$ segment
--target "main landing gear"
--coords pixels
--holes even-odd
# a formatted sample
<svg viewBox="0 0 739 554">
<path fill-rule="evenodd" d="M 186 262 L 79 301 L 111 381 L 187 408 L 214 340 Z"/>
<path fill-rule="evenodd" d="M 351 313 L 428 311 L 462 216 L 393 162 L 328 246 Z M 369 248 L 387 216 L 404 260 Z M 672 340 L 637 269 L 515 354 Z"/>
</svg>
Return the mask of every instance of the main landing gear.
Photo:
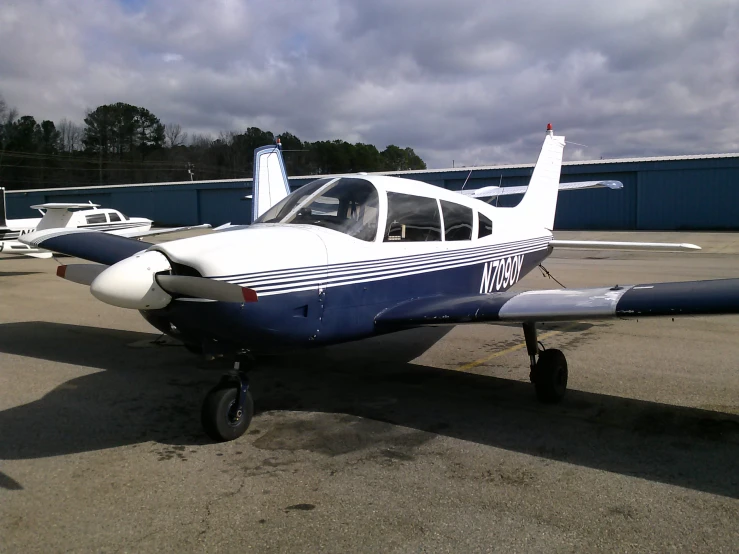
<svg viewBox="0 0 739 554">
<path fill-rule="evenodd" d="M 253 414 L 253 400 L 249 390 L 249 384 L 245 369 L 247 360 L 243 358 L 237 358 L 232 371 L 222 377 L 218 385 L 209 391 L 204 400 L 201 413 L 201 421 L 206 434 L 214 440 L 220 442 L 233 440 L 241 436 L 249 427 Z"/>
<path fill-rule="evenodd" d="M 555 349 L 545 349 L 540 347 L 537 337 L 536 322 L 524 322 L 523 327 L 527 350 L 530 360 L 530 379 L 534 386 L 538 400 L 544 403 L 556 403 L 562 400 L 566 392 L 568 377 L 567 361 L 562 351 Z"/>
</svg>

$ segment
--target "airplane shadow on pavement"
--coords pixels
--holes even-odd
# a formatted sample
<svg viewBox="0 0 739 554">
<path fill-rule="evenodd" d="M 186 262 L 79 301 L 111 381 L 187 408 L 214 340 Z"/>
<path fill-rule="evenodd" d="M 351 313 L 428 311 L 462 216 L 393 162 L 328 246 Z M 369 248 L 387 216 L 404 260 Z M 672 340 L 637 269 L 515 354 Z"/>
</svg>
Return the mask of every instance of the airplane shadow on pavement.
<svg viewBox="0 0 739 554">
<path fill-rule="evenodd" d="M 260 438 L 255 441 L 273 440 L 273 448 L 309 449 L 335 456 L 372 446 L 372 433 L 361 440 L 363 422 L 391 424 L 413 429 L 431 438 L 441 435 L 535 456 L 727 496 L 739 499 L 739 418 L 735 415 L 571 390 L 561 406 L 538 405 L 529 383 L 419 365 L 410 362 L 450 331 L 441 327 L 412 330 L 345 345 L 267 359 L 254 371 L 251 380 L 257 415 L 270 409 L 345 414 L 341 422 L 314 430 L 302 420 L 282 427 L 283 437 Z M 218 381 L 220 372 L 197 369 L 198 359 L 178 346 L 133 348 L 128 345 L 157 338 L 152 334 L 43 322 L 0 324 L 0 352 L 103 370 L 67 381 L 35 401 L 0 412 L 0 460 L 29 459 L 102 449 L 150 441 L 173 445 L 208 443 L 199 423 L 200 404 L 206 391 Z M 419 442 L 393 443 L 393 450 L 410 459 Z"/>
</svg>

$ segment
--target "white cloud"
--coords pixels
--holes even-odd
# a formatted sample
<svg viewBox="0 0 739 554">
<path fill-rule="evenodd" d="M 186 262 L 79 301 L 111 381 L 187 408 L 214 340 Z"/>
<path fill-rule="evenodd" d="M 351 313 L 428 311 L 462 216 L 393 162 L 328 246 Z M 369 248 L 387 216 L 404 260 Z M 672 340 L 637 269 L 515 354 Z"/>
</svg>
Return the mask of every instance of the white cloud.
<svg viewBox="0 0 739 554">
<path fill-rule="evenodd" d="M 739 118 L 739 15 L 732 0 L 625 0 L 614 5 L 577 0 L 556 3 L 525 0 L 510 5 L 461 0 L 452 3 L 440 0 L 323 0 L 303 1 L 229 0 L 168 2 L 164 0 L 13 0 L 0 4 L 0 93 L 23 113 L 58 120 L 64 117 L 81 120 L 86 109 L 119 100 L 148 108 L 163 121 L 177 122 L 190 132 L 242 130 L 251 124 L 277 132 L 288 130 L 305 140 L 334 139 L 412 146 L 433 167 L 449 166 L 452 159 L 465 164 L 533 161 L 548 120 L 571 139 L 590 146 L 567 149 L 572 158 L 739 150 L 734 124 Z"/>
</svg>

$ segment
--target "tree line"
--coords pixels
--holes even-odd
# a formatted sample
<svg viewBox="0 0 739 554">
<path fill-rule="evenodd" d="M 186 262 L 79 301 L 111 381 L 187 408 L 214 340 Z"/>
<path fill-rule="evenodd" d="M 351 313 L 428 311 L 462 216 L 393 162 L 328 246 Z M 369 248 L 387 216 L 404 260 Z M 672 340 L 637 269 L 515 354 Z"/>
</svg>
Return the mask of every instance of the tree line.
<svg viewBox="0 0 739 554">
<path fill-rule="evenodd" d="M 31 115 L 21 116 L 0 97 L 0 186 L 10 190 L 41 188 L 95 186 L 117 184 L 241 178 L 253 176 L 253 149 L 281 140 L 288 175 L 312 175 L 359 172 L 417 170 L 426 168 L 426 164 L 410 147 L 388 146 L 381 152 L 374 145 L 360 143 L 352 144 L 342 140 L 307 142 L 288 132 L 277 135 L 252 126 L 243 132 L 223 131 L 216 137 L 205 134 L 187 134 L 179 124 L 162 122 L 147 109 L 124 103 L 107 104 L 88 111 L 81 125 L 65 118 L 56 123 L 49 120 L 38 121 Z"/>
</svg>

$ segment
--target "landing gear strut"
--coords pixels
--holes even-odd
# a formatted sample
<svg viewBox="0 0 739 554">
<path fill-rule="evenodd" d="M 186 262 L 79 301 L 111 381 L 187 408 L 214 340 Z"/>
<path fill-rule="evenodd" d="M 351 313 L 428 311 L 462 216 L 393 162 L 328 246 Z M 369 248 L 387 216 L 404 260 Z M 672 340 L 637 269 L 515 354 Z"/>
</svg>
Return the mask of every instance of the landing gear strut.
<svg viewBox="0 0 739 554">
<path fill-rule="evenodd" d="M 243 358 L 237 358 L 232 371 L 222 377 L 220 382 L 207 394 L 202 405 L 201 420 L 204 429 L 207 435 L 214 440 L 220 442 L 233 440 L 241 436 L 249 427 L 253 414 L 253 400 L 249 390 L 249 384 L 245 369 L 247 360 Z"/>
<path fill-rule="evenodd" d="M 562 400 L 566 392 L 568 377 L 567 361 L 563 353 L 556 349 L 544 349 L 540 347 L 537 337 L 536 322 L 524 322 L 523 327 L 527 350 L 530 360 L 530 379 L 534 386 L 538 400 L 544 403 L 556 403 Z"/>
</svg>

